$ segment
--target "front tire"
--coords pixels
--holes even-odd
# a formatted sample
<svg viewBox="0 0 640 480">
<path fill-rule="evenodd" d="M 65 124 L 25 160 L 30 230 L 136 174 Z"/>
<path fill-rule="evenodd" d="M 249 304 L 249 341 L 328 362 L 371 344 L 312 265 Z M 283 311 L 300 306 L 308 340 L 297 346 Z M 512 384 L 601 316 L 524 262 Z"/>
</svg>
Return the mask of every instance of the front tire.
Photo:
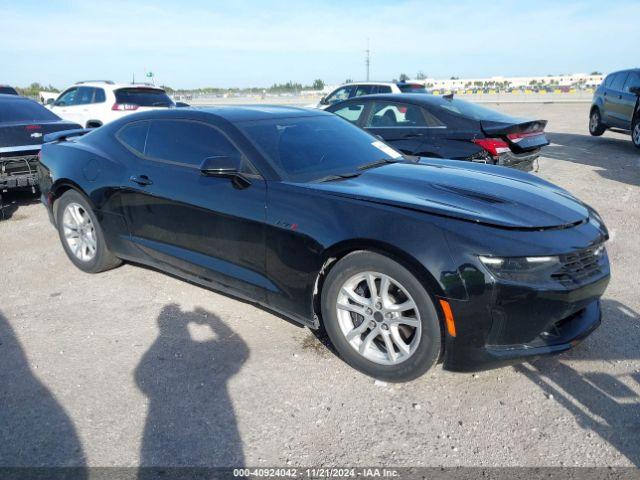
<svg viewBox="0 0 640 480">
<path fill-rule="evenodd" d="M 633 122 L 632 129 L 632 135 L 631 133 L 632 141 L 633 143 L 636 148 L 640 149 L 640 115 L 637 115 Z"/>
<path fill-rule="evenodd" d="M 589 131 L 592 136 L 601 136 L 605 132 L 606 128 L 602 123 L 601 115 L 598 108 L 594 108 L 591 112 L 589 122 Z"/>
<path fill-rule="evenodd" d="M 322 314 L 324 327 L 333 345 L 340 355 L 349 365 L 372 377 L 393 382 L 409 381 L 421 376 L 435 364 L 440 353 L 442 336 L 438 315 L 432 299 L 422 285 L 409 270 L 388 257 L 368 251 L 358 251 L 345 256 L 329 272 L 322 291 Z"/>
<path fill-rule="evenodd" d="M 119 266 L 122 262 L 107 248 L 102 230 L 92 209 L 85 197 L 76 191 L 70 190 L 63 194 L 55 204 L 56 223 L 60 239 L 66 254 L 75 266 L 86 273 L 99 273 Z"/>
</svg>

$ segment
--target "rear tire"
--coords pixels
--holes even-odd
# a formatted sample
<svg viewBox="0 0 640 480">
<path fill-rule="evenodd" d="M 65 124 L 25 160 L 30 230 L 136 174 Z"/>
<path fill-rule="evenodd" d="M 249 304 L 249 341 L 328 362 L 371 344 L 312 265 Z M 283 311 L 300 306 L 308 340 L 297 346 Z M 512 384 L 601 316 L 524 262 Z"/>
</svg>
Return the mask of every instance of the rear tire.
<svg viewBox="0 0 640 480">
<path fill-rule="evenodd" d="M 89 203 L 84 196 L 74 190 L 67 190 L 54 205 L 56 222 L 60 240 L 67 255 L 74 265 L 84 272 L 91 273 L 97 273 L 111 269 L 121 265 L 122 261 L 115 256 L 107 247 L 101 227 Z"/>
<path fill-rule="evenodd" d="M 631 135 L 632 141 L 635 147 L 639 149 L 640 149 L 640 115 L 637 115 L 633 122 L 632 127 L 632 131 Z"/>
<path fill-rule="evenodd" d="M 605 132 L 606 128 L 602 123 L 601 115 L 598 108 L 594 108 L 591 112 L 589 122 L 589 131 L 592 136 L 601 136 Z"/>
<path fill-rule="evenodd" d="M 441 349 L 442 335 L 437 312 L 433 301 L 423 286 L 410 271 L 388 257 L 368 251 L 357 251 L 346 256 L 336 263 L 327 276 L 322 291 L 322 315 L 324 327 L 333 345 L 343 360 L 356 369 L 372 377 L 392 382 L 410 381 L 422 375 L 436 363 Z"/>
</svg>

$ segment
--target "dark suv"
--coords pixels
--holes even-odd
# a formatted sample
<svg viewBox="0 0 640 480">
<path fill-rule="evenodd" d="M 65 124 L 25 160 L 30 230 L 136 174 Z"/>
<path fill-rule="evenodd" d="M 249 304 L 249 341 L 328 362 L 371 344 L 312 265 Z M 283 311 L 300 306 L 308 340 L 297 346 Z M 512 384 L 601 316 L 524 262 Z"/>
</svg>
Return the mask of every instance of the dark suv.
<svg viewBox="0 0 640 480">
<path fill-rule="evenodd" d="M 640 149 L 640 68 L 610 73 L 595 91 L 590 112 L 589 129 L 591 135 L 598 136 L 603 134 L 605 130 L 621 131 L 627 133 L 631 132 L 632 141 L 636 147 Z"/>
</svg>

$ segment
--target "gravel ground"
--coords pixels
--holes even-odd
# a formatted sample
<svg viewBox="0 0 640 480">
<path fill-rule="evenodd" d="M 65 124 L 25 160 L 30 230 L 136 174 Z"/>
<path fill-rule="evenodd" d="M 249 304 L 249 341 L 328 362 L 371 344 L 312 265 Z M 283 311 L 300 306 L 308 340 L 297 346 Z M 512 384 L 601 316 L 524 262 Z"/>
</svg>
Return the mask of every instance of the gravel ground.
<svg viewBox="0 0 640 480">
<path fill-rule="evenodd" d="M 0 465 L 79 465 L 102 466 L 172 465 L 260 466 L 379 465 L 410 466 L 640 466 L 640 267 L 640 157 L 627 136 L 611 133 L 592 139 L 586 131 L 588 104 L 507 104 L 495 106 L 509 113 L 550 119 L 547 129 L 551 142 L 540 162 L 540 175 L 569 189 L 601 212 L 613 235 L 609 247 L 614 277 L 603 300 L 604 325 L 572 352 L 561 356 L 472 375 L 445 372 L 439 367 L 412 383 L 397 385 L 378 383 L 346 366 L 308 332 L 253 306 L 148 269 L 128 265 L 100 275 L 83 274 L 67 260 L 43 207 L 23 195 L 5 209 L 6 218 L 0 225 Z"/>
</svg>

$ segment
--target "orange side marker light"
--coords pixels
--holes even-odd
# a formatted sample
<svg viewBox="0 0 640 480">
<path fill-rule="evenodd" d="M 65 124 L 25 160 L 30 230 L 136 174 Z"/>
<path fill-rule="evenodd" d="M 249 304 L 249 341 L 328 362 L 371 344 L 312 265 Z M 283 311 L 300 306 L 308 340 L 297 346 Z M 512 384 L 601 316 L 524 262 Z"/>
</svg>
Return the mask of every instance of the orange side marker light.
<svg viewBox="0 0 640 480">
<path fill-rule="evenodd" d="M 450 336 L 456 337 L 456 330 L 454 318 L 450 305 L 446 300 L 440 299 L 439 301 L 443 311 L 445 318 L 445 322 L 447 330 Z"/>
</svg>

